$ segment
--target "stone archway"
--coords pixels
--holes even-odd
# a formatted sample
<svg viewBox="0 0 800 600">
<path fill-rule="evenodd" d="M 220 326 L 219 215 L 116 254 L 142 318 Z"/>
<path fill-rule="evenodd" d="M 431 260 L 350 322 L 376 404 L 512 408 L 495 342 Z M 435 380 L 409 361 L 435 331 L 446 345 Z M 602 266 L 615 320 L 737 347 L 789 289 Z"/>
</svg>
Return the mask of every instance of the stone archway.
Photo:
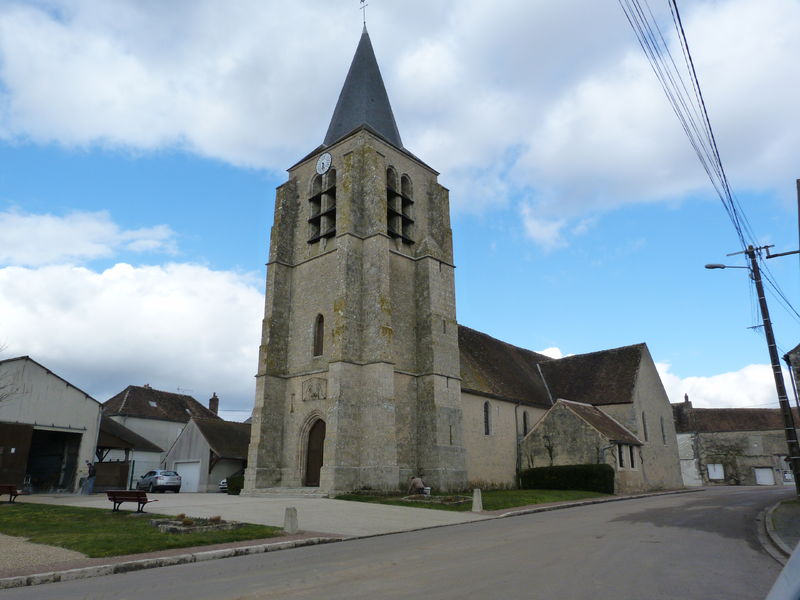
<svg viewBox="0 0 800 600">
<path fill-rule="evenodd" d="M 323 455 L 326 424 L 324 420 L 318 418 L 308 431 L 307 442 L 305 478 L 304 485 L 308 487 L 318 487 L 320 484 L 320 474 L 323 463 Z"/>
</svg>

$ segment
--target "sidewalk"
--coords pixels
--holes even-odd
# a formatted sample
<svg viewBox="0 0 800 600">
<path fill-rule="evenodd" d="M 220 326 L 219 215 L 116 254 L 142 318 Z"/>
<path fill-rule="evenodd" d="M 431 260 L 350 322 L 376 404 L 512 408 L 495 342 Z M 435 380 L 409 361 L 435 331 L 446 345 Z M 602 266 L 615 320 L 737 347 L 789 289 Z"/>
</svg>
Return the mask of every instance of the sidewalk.
<svg viewBox="0 0 800 600">
<path fill-rule="evenodd" d="M 800 500 L 794 499 L 785 501 L 779 503 L 770 510 L 767 516 L 767 530 L 769 534 L 780 548 L 788 555 L 795 549 L 800 541 Z"/>
</svg>

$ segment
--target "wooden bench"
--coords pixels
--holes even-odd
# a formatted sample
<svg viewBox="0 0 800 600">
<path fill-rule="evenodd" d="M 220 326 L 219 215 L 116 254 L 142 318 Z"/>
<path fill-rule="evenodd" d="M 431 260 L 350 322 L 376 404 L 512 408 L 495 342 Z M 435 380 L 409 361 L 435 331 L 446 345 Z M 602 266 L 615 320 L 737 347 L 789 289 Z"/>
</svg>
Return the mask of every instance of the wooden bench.
<svg viewBox="0 0 800 600">
<path fill-rule="evenodd" d="M 9 502 L 14 504 L 15 498 L 19 495 L 15 484 L 0 484 L 0 496 L 7 494 L 9 495 Z"/>
<path fill-rule="evenodd" d="M 159 501 L 155 499 L 148 499 L 145 491 L 137 490 L 110 490 L 106 492 L 108 499 L 114 504 L 112 511 L 118 511 L 121 504 L 125 502 L 136 502 L 138 506 L 136 512 L 143 512 L 144 507 L 147 503 Z"/>
</svg>

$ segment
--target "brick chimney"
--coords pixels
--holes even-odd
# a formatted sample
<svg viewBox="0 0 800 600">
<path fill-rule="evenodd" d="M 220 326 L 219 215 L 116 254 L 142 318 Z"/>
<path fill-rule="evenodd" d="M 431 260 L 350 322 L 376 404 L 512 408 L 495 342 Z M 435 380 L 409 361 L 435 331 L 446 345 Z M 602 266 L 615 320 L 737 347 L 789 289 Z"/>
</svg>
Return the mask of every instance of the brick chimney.
<svg viewBox="0 0 800 600">
<path fill-rule="evenodd" d="M 219 397 L 214 392 L 208 402 L 208 407 L 210 411 L 217 415 L 219 407 Z"/>
</svg>

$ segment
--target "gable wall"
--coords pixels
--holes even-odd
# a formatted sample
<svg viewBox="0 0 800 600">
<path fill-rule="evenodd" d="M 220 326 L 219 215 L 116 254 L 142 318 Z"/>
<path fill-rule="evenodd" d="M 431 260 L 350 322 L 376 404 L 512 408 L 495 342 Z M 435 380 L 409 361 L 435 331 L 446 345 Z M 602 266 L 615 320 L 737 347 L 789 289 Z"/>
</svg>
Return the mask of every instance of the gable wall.
<svg viewBox="0 0 800 600">
<path fill-rule="evenodd" d="M 212 491 L 209 481 L 210 447 L 194 421 L 190 421 L 184 429 L 164 458 L 164 463 L 167 469 L 178 470 L 175 464 L 178 461 L 200 461 L 200 470 L 198 484 L 198 491 Z M 212 489 L 216 489 L 215 483 Z"/>
<path fill-rule="evenodd" d="M 644 487 L 649 490 L 683 488 L 677 442 L 671 406 L 649 351 L 645 350 L 642 355 L 633 396 L 634 403 L 602 406 L 597 407 L 618 421 L 635 434 L 642 443 L 641 453 Z M 643 414 L 646 420 L 647 432 L 645 437 Z M 662 437 L 662 423 L 664 435 Z"/>
<path fill-rule="evenodd" d="M 81 436 L 77 458 L 77 471 L 73 491 L 77 491 L 79 478 L 85 475 L 85 461 L 94 461 L 100 420 L 100 405 L 97 401 L 30 360 L 16 360 L 0 364 L 0 375 L 13 391 L 12 395 L 0 403 L 0 421 L 33 425 L 35 429 L 67 432 Z"/>
</svg>

